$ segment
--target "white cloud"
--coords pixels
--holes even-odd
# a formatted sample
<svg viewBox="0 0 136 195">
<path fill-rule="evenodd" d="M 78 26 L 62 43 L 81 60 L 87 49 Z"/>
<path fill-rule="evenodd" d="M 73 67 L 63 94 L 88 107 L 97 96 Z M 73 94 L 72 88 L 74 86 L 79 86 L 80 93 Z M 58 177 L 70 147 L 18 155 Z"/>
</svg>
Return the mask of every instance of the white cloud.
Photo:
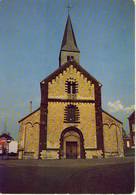
<svg viewBox="0 0 136 195">
<path fill-rule="evenodd" d="M 133 111 L 134 109 L 134 105 L 130 105 L 132 106 L 126 107 L 125 106 L 124 111 L 128 112 L 126 113 Z"/>
<path fill-rule="evenodd" d="M 110 112 L 124 112 L 128 113 L 133 111 L 134 109 L 134 105 L 126 106 L 122 104 L 120 100 L 117 100 L 113 102 L 109 101 L 108 104 L 107 103 Z"/>
</svg>

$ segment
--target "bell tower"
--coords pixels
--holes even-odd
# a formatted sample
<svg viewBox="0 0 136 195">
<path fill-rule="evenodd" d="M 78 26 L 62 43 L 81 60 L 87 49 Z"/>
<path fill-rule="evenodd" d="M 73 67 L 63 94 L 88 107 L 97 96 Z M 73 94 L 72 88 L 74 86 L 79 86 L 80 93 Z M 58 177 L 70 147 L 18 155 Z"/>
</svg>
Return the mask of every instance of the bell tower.
<svg viewBox="0 0 136 195">
<path fill-rule="evenodd" d="M 59 66 L 61 66 L 67 62 L 68 61 L 73 61 L 73 60 L 77 62 L 78 64 L 80 60 L 80 52 L 77 45 L 73 29 L 71 19 L 69 13 L 68 16 L 66 24 L 64 33 L 62 42 L 59 56 Z"/>
</svg>

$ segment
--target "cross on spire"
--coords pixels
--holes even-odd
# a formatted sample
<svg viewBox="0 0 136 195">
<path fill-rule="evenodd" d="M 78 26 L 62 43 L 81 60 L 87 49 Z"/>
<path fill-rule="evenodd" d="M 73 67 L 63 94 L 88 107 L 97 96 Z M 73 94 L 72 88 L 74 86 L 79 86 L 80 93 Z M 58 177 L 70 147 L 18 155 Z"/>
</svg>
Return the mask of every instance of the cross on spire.
<svg viewBox="0 0 136 195">
<path fill-rule="evenodd" d="M 72 6 L 70 6 L 70 4 L 69 0 L 68 1 L 68 6 L 67 4 L 68 14 L 70 13 L 70 8 L 71 10 Z"/>
</svg>

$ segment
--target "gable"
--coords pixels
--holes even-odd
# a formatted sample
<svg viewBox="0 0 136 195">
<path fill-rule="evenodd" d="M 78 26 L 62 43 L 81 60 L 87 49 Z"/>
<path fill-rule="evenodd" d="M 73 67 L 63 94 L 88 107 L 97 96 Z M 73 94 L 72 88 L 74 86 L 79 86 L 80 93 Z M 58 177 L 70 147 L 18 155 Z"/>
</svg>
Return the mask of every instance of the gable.
<svg viewBox="0 0 136 195">
<path fill-rule="evenodd" d="M 84 73 L 80 71 L 71 64 L 64 70 L 55 77 L 55 78 L 48 82 L 48 98 L 56 98 L 67 99 L 69 94 L 68 93 L 68 85 L 69 83 L 73 83 L 75 86 L 76 94 L 76 98 L 79 99 L 84 100 L 82 99 L 90 100 L 94 100 L 95 98 L 94 96 L 95 92 L 94 87 L 95 85 L 92 78 L 88 79 L 87 78 Z"/>
<path fill-rule="evenodd" d="M 42 83 L 49 82 L 56 78 L 56 76 L 58 76 L 61 72 L 62 74 L 64 70 L 65 71 L 69 66 L 73 65 L 74 68 L 78 71 L 82 73 L 87 79 L 88 80 L 92 81 L 94 84 L 97 84 L 101 86 L 103 85 L 90 74 L 80 65 L 78 64 L 74 61 L 70 61 L 64 64 L 60 67 L 57 69 L 52 73 L 40 82 Z"/>
<path fill-rule="evenodd" d="M 60 67 L 55 71 L 43 80 L 42 80 L 40 84 L 41 84 L 42 93 L 43 95 L 48 93 L 48 98 L 62 98 L 66 99 L 68 98 L 65 87 L 65 83 L 69 78 L 75 79 L 75 80 L 78 84 L 78 92 L 79 90 L 78 97 L 75 98 L 84 99 L 88 99 L 86 100 L 94 99 L 95 87 L 94 86 L 100 87 L 102 86 L 100 82 L 99 82 L 91 75 L 84 69 L 78 64 L 74 61 L 69 61 Z M 44 87 L 45 85 L 48 89 L 48 91 L 44 92 L 45 91 Z"/>
<path fill-rule="evenodd" d="M 102 110 L 103 124 L 107 124 L 108 126 L 112 126 L 110 125 L 115 124 L 117 126 L 119 126 L 123 124 L 123 123 L 108 113 L 106 111 Z"/>
<path fill-rule="evenodd" d="M 39 108 L 35 110 L 21 119 L 17 122 L 19 123 L 24 122 L 25 123 L 29 122 L 36 118 L 38 118 L 38 121 L 40 121 L 40 117 L 39 119 L 40 113 L 40 106 Z"/>
</svg>

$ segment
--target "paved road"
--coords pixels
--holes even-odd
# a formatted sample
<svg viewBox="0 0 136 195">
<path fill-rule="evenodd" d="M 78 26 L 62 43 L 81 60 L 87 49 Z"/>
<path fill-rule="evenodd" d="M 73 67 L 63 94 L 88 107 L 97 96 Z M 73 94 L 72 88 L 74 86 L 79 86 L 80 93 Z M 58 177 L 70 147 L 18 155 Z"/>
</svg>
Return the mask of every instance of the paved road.
<svg viewBox="0 0 136 195">
<path fill-rule="evenodd" d="M 22 160 L 14 160 L 0 161 L 0 192 L 5 193 L 130 193 L 134 191 L 134 158 L 128 157 L 130 158 L 114 159 L 105 159 L 97 160 L 99 159 L 87 160 L 47 160 L 43 161 L 39 160 L 30 160 L 26 161 Z"/>
</svg>

